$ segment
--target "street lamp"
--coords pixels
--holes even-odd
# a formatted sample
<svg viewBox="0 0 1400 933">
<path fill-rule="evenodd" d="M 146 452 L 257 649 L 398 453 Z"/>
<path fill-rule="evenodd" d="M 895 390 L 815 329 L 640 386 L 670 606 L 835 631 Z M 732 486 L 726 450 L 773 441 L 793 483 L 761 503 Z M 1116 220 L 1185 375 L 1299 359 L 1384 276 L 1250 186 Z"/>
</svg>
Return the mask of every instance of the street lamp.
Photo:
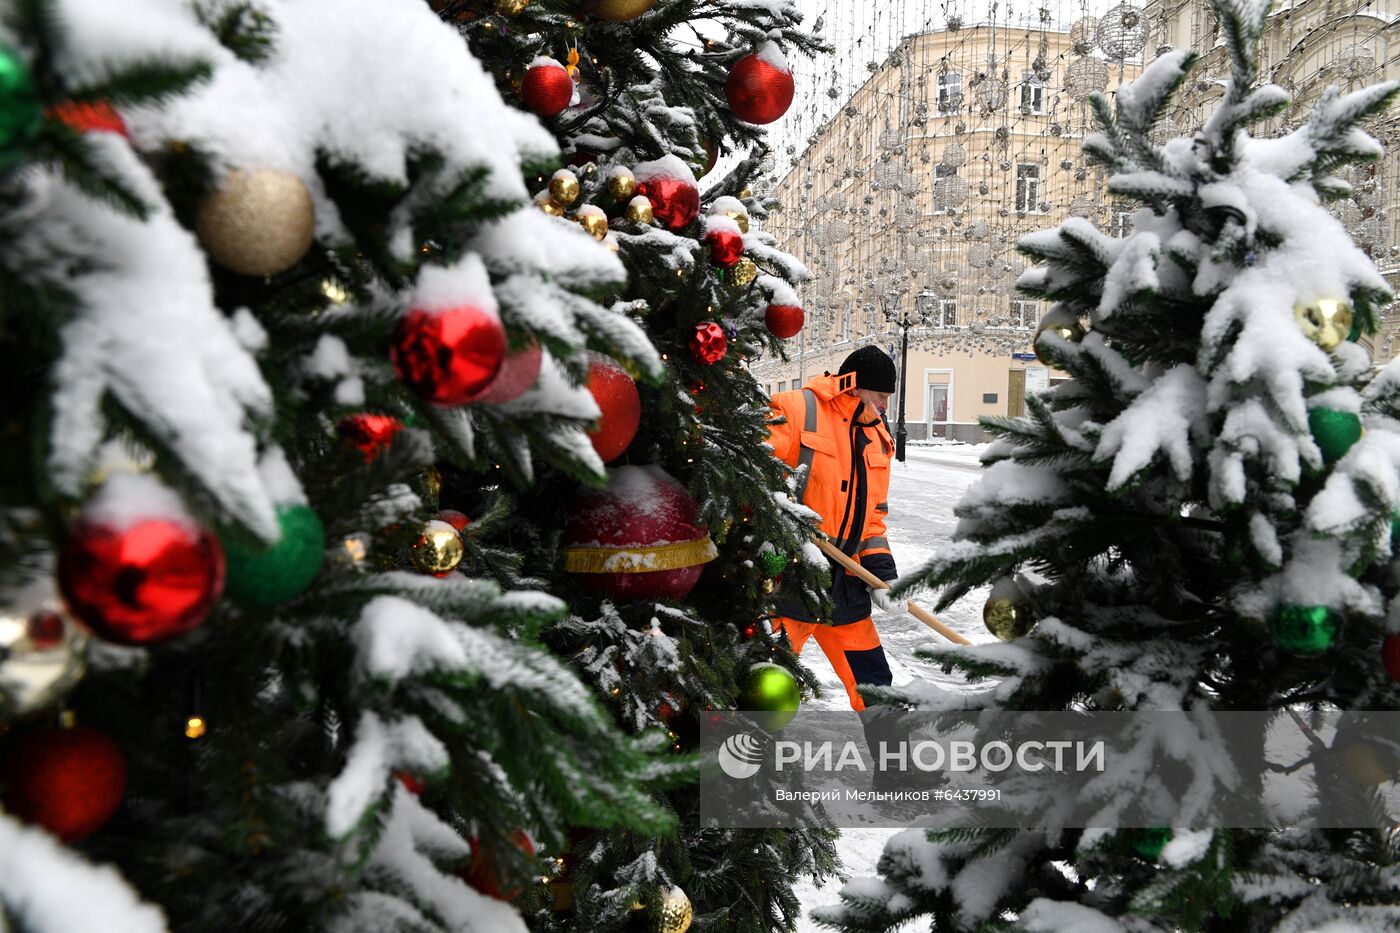
<svg viewBox="0 0 1400 933">
<path fill-rule="evenodd" d="M 935 297 L 931 291 L 923 290 L 916 297 L 916 314 L 912 320 L 907 311 L 900 310 L 895 314 L 902 291 L 896 289 L 892 289 L 885 293 L 886 302 L 885 317 L 896 324 L 901 328 L 901 344 L 899 368 L 899 395 L 896 432 L 895 433 L 896 446 L 895 457 L 900 462 L 906 462 L 907 429 L 905 420 L 906 410 L 907 382 L 908 330 L 911 325 L 920 326 L 926 324 L 926 312 L 924 299 Z"/>
</svg>

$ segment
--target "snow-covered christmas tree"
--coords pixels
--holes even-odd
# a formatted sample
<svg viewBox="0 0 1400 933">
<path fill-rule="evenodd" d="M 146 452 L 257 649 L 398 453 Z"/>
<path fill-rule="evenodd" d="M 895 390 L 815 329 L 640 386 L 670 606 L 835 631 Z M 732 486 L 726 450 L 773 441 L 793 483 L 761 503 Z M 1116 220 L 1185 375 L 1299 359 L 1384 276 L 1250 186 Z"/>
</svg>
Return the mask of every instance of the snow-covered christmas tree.
<svg viewBox="0 0 1400 933">
<path fill-rule="evenodd" d="M 1021 249 L 1041 262 L 1019 282 L 1025 293 L 1054 303 L 1036 338 L 1037 351 L 1073 378 L 1028 402 L 1027 418 L 988 420 L 998 439 L 985 454 L 986 474 L 958 506 L 957 541 L 903 584 L 941 586 L 943 606 L 983 584 L 993 584 L 984 618 L 1006 645 L 939 649 L 930 656 L 987 689 L 909 689 L 903 699 L 922 708 L 1092 711 L 1395 710 L 1400 699 L 1400 572 L 1392 537 L 1400 485 L 1400 362 L 1376 370 L 1357 338 L 1373 333 L 1389 287 L 1323 206 L 1348 190 L 1337 169 L 1381 154 L 1361 123 L 1392 105 L 1397 84 L 1321 95 L 1307 124 L 1278 138 L 1253 138 L 1247 130 L 1288 103 L 1283 89 L 1259 82 L 1258 45 L 1269 6 L 1260 0 L 1217 0 L 1214 5 L 1232 68 L 1220 107 L 1194 138 L 1151 143 L 1150 130 L 1193 65 L 1189 52 L 1164 51 L 1133 84 L 1093 103 L 1100 129 L 1084 150 L 1111 171 L 1110 190 L 1140 203 L 1130 236 L 1110 240 L 1079 218 L 1023 239 Z M 1122 828 L 903 832 L 888 843 L 876 878 L 853 881 L 819 919 L 847 932 L 885 930 L 922 916 L 940 931 L 1380 930 L 1400 924 L 1395 872 L 1400 856 L 1388 827 L 1318 830 Z M 1102 813 L 1110 815 L 1139 795 L 1161 794 L 1163 769 L 1183 770 L 1197 783 L 1182 805 L 1184 825 L 1206 825 L 1237 761 L 1257 751 L 1225 745 L 1201 719 L 1188 735 L 1153 732 L 1164 720 L 1142 716 L 1130 732 L 1139 752 L 1095 786 Z M 1388 779 L 1384 765 L 1350 772 L 1362 785 Z M 1052 826 L 1046 812 L 1031 811 L 1021 826 Z M 1377 745 L 1370 763 L 1389 760 Z"/>
</svg>

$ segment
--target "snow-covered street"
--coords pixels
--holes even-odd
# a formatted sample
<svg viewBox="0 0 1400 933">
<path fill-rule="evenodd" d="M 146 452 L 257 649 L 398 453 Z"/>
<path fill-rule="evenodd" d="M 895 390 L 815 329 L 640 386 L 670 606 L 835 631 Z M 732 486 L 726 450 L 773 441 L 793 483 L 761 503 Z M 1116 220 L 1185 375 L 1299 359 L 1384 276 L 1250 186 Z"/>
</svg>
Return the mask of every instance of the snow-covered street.
<svg viewBox="0 0 1400 933">
<path fill-rule="evenodd" d="M 968 486 L 975 482 L 981 471 L 977 456 L 981 448 L 958 445 L 932 447 L 910 446 L 905 464 L 895 463 L 891 481 L 889 529 L 891 544 L 901 574 L 912 571 L 949 540 L 956 523 L 952 509 Z M 897 685 L 920 679 L 947 679 L 940 671 L 914 658 L 914 649 L 939 637 L 907 613 L 874 617 Z M 872 875 L 886 841 L 897 829 L 851 829 L 844 831 L 840 844 L 843 877 Z M 978 589 L 938 616 L 975 643 L 994 640 L 981 623 L 981 610 L 986 591 Z M 845 692 L 819 648 L 814 645 L 802 655 L 805 663 L 821 680 L 823 695 L 806 705 L 811 709 L 846 709 Z M 837 902 L 842 882 L 838 877 L 820 888 L 807 881 L 794 886 L 806 909 Z M 816 933 L 823 929 L 805 917 L 798 928 L 801 933 Z M 922 602 L 931 608 L 931 599 Z"/>
</svg>

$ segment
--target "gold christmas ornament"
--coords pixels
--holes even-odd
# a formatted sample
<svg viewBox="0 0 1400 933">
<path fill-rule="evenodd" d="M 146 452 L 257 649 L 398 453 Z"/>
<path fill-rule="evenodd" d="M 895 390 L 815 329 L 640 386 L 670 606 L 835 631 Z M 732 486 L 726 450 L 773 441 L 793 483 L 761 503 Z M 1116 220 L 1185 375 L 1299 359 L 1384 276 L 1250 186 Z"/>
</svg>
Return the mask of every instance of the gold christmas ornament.
<svg viewBox="0 0 1400 933">
<path fill-rule="evenodd" d="M 273 169 L 239 170 L 232 171 L 219 190 L 205 198 L 197 210 L 196 231 L 203 246 L 218 264 L 245 276 L 262 276 L 275 274 L 293 267 L 309 251 L 314 235 L 314 205 L 306 185 L 294 174 Z"/>
<path fill-rule="evenodd" d="M 734 266 L 732 272 L 735 283 L 741 286 L 747 286 L 755 280 L 758 274 L 758 268 L 752 260 L 745 256 Z"/>
<path fill-rule="evenodd" d="M 1294 309 L 1295 319 L 1306 336 L 1325 351 L 1333 350 L 1347 339 L 1353 324 L 1353 309 L 1346 300 L 1324 298 L 1295 304 Z"/>
<path fill-rule="evenodd" d="M 1375 745 L 1363 742 L 1354 742 L 1342 748 L 1337 754 L 1342 771 L 1355 782 L 1365 785 L 1378 785 L 1386 783 L 1394 779 L 1395 775 L 1383 765 L 1380 753 Z"/>
<path fill-rule="evenodd" d="M 609 176 L 608 183 L 608 189 L 610 194 L 615 200 L 620 202 L 630 198 L 635 194 L 637 183 L 631 172 L 625 169 L 619 169 Z"/>
<path fill-rule="evenodd" d="M 1018 583 L 1011 577 L 1003 577 L 994 584 L 983 610 L 984 624 L 990 632 L 1002 641 L 1012 641 L 1026 635 L 1034 625 L 1035 619 L 1030 604 Z"/>
<path fill-rule="evenodd" d="M 570 205 L 576 201 L 580 193 L 580 186 L 578 178 L 573 172 L 566 169 L 562 169 L 555 172 L 549 183 L 549 192 L 554 201 L 561 205 L 566 206 Z"/>
<path fill-rule="evenodd" d="M 580 225 L 597 240 L 603 240 L 608 232 L 608 220 L 605 213 L 594 205 L 586 205 L 577 213 L 577 219 Z"/>
<path fill-rule="evenodd" d="M 524 11 L 529 5 L 529 0 L 496 0 L 495 5 L 496 12 L 504 16 L 512 17 L 517 15 Z"/>
<path fill-rule="evenodd" d="M 551 216 L 562 217 L 565 211 L 563 207 L 554 201 L 548 191 L 541 191 L 535 196 L 535 205 Z"/>
<path fill-rule="evenodd" d="M 751 187 L 746 185 L 739 193 L 738 197 L 742 199 L 747 199 L 752 198 L 753 194 Z"/>
<path fill-rule="evenodd" d="M 749 233 L 749 217 L 746 211 L 730 209 L 719 212 L 721 214 L 735 221 L 742 233 Z"/>
<path fill-rule="evenodd" d="M 442 577 L 455 569 L 463 558 L 465 550 L 464 545 L 457 531 L 448 522 L 433 520 L 426 523 L 419 537 L 411 547 L 413 561 L 421 571 Z"/>
<path fill-rule="evenodd" d="M 423 492 L 430 497 L 435 499 L 440 495 L 442 480 L 441 473 L 437 467 L 431 465 L 424 468 L 420 474 L 420 481 Z"/>
<path fill-rule="evenodd" d="M 693 910 L 690 900 L 683 890 L 677 886 L 673 886 L 670 890 L 662 895 L 659 914 L 653 924 L 652 929 L 657 933 L 686 933 L 693 921 Z"/>
<path fill-rule="evenodd" d="M 599 0 L 595 4 L 585 1 L 583 9 L 598 17 L 613 22 L 624 22 L 637 18 L 649 10 L 654 4 L 656 0 Z"/>
<path fill-rule="evenodd" d="M 777 586 L 776 578 L 765 578 L 760 582 L 759 587 L 760 592 L 765 595 L 770 595 L 776 590 Z"/>
<path fill-rule="evenodd" d="M 632 198 L 628 204 L 626 215 L 628 221 L 639 224 L 651 224 L 654 219 L 654 211 L 650 200 L 644 196 L 639 195 Z"/>
<path fill-rule="evenodd" d="M 1087 329 L 1077 315 L 1061 306 L 1057 305 L 1042 317 L 1033 339 L 1032 344 L 1037 359 L 1044 365 L 1055 366 L 1054 362 L 1041 352 L 1040 339 L 1045 332 L 1052 332 L 1067 342 L 1078 343 L 1088 334 Z"/>
<path fill-rule="evenodd" d="M 85 671 L 85 656 L 89 637 L 69 614 L 50 583 L 35 583 L 17 593 L 15 605 L 0 608 L 0 724 L 56 704 L 80 681 Z"/>
</svg>

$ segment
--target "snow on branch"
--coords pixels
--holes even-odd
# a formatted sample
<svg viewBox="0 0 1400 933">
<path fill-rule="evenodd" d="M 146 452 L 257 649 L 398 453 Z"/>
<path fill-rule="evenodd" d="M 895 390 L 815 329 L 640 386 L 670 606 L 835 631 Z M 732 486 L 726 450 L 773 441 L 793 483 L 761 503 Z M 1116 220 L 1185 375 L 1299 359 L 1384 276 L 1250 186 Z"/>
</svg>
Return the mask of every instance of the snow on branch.
<svg viewBox="0 0 1400 933">
<path fill-rule="evenodd" d="M 1199 421 L 1205 408 L 1206 384 L 1191 365 L 1182 364 L 1165 373 L 1104 428 L 1095 455 L 1095 460 L 1104 461 L 1112 457 L 1113 463 L 1107 485 L 1109 491 L 1120 490 L 1151 464 L 1158 455 L 1164 456 L 1176 477 L 1183 483 L 1189 483 L 1193 473 L 1193 435 L 1199 435 L 1204 428 Z"/>
</svg>

